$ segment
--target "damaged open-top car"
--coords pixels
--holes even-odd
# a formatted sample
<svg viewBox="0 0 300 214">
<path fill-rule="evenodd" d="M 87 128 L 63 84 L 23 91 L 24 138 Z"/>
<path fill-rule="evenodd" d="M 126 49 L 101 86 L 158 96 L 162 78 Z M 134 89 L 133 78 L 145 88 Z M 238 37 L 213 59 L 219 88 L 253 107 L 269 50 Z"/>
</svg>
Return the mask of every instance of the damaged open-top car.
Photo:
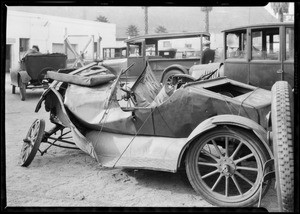
<svg viewBox="0 0 300 214">
<path fill-rule="evenodd" d="M 20 158 L 22 166 L 28 166 L 32 161 L 37 151 L 44 153 L 39 148 L 41 142 L 59 146 L 64 143 L 71 144 L 69 148 L 75 146 L 93 157 L 103 166 L 167 171 L 175 173 L 184 167 L 192 187 L 206 200 L 215 206 L 232 206 L 236 207 L 251 206 L 256 203 L 260 204 L 262 197 L 267 191 L 273 177 L 282 182 L 289 184 L 293 181 L 292 165 L 293 161 L 293 139 L 292 126 L 293 110 L 291 90 L 287 83 L 283 81 L 277 82 L 271 91 L 252 86 L 223 77 L 211 79 L 209 73 L 196 79 L 184 74 L 175 75 L 170 83 L 163 85 L 156 80 L 150 67 L 147 64 L 140 76 L 133 82 L 126 81 L 126 72 L 132 65 L 118 74 L 112 74 L 106 67 L 92 63 L 66 74 L 63 70 L 56 72 L 48 71 L 46 77 L 54 80 L 40 98 L 35 111 L 38 112 L 44 101 L 46 111 L 50 112 L 50 121 L 55 125 L 51 130 L 45 131 L 45 121 L 41 119 L 35 120 L 24 140 Z M 293 188 L 285 186 L 280 191 L 281 206 L 288 210 L 292 206 Z M 289 160 L 286 168 L 281 168 L 282 157 L 288 153 Z M 284 132 L 287 136 L 284 141 L 281 136 Z M 283 178 L 287 173 L 291 175 L 289 179 Z M 53 134 L 62 131 L 58 138 Z M 72 134 L 72 141 L 65 136 Z M 287 151 L 283 148 L 286 144 Z"/>
</svg>

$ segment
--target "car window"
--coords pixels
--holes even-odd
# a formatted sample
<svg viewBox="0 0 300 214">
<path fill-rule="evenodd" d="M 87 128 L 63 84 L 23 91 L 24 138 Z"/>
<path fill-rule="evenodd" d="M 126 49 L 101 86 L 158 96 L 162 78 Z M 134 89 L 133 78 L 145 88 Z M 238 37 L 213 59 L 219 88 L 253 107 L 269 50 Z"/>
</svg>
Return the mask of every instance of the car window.
<svg viewBox="0 0 300 214">
<path fill-rule="evenodd" d="M 154 44 L 150 44 L 152 45 L 146 45 L 146 56 L 155 56 L 156 54 L 156 48 Z"/>
<path fill-rule="evenodd" d="M 279 51 L 280 41 L 279 32 L 279 28 L 270 28 L 268 29 L 263 29 L 253 30 L 251 34 L 252 40 L 252 59 L 257 60 L 278 60 L 279 58 Z"/>
<path fill-rule="evenodd" d="M 141 45 L 136 45 L 130 44 L 129 47 L 129 57 L 138 57 L 142 55 L 141 52 Z"/>
<path fill-rule="evenodd" d="M 243 30 L 241 31 L 229 33 L 226 34 L 226 58 L 231 59 L 229 58 L 240 59 L 246 59 L 246 30 Z"/>
<path fill-rule="evenodd" d="M 105 50 L 104 48 L 104 51 L 103 55 L 105 56 L 102 56 L 106 59 L 115 58 L 114 55 L 115 57 L 115 49 L 106 48 Z"/>
<path fill-rule="evenodd" d="M 294 58 L 294 28 L 286 28 L 286 60 L 293 60 Z"/>
</svg>

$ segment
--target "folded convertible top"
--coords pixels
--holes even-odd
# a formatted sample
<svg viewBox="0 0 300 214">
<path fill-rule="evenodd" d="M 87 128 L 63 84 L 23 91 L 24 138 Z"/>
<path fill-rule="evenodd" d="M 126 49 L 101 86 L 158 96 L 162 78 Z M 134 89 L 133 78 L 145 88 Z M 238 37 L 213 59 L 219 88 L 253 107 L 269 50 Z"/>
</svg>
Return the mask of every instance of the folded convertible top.
<svg viewBox="0 0 300 214">
<path fill-rule="evenodd" d="M 51 79 L 56 80 L 61 82 L 65 82 L 82 86 L 85 86 L 90 87 L 100 85 L 108 82 L 115 79 L 116 77 L 115 75 L 111 74 L 100 74 L 92 76 L 84 76 L 68 74 L 53 72 L 55 71 L 48 71 L 47 73 L 47 77 Z"/>
</svg>

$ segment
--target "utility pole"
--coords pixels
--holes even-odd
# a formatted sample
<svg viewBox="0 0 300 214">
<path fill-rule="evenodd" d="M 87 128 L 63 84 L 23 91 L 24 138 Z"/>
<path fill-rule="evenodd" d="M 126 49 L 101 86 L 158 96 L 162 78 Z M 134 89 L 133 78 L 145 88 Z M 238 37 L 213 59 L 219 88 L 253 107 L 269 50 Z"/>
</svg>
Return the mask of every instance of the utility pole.
<svg viewBox="0 0 300 214">
<path fill-rule="evenodd" d="M 142 7 L 144 10 L 144 16 L 145 30 L 145 34 L 148 34 L 148 7 Z"/>
</svg>

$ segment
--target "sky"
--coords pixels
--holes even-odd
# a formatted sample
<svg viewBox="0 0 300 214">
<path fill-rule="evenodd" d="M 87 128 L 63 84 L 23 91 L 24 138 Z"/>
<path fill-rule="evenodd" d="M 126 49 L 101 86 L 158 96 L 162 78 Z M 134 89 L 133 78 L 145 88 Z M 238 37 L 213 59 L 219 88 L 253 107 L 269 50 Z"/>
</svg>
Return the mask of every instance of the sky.
<svg viewBox="0 0 300 214">
<path fill-rule="evenodd" d="M 130 23 L 137 26 L 140 32 L 144 33 L 144 10 L 140 7 L 134 6 L 136 7 L 109 7 L 98 6 L 90 7 L 60 7 L 56 6 L 50 7 L 32 6 L 28 7 L 20 6 L 15 7 L 9 7 L 15 10 L 27 12 L 36 13 L 82 19 L 92 20 L 94 21 L 98 15 L 102 15 L 108 18 L 109 22 L 117 24 L 117 37 L 122 37 L 126 36 L 126 30 Z M 154 33 L 155 29 L 160 25 L 166 27 L 169 32 L 196 31 L 204 31 L 204 14 L 199 7 L 149 7 L 148 11 L 149 19 L 149 33 Z M 244 7 L 240 7 L 241 9 L 237 7 L 214 7 L 213 11 L 210 14 L 210 30 L 214 31 L 218 31 L 222 30 L 221 27 L 227 28 L 235 24 L 240 26 L 241 25 L 252 23 L 258 23 L 260 18 L 264 23 L 264 20 L 270 20 L 266 13 L 261 12 L 257 13 L 255 7 L 249 7 L 249 10 Z M 276 17 L 269 4 L 267 6 L 258 8 L 261 10 L 269 11 L 269 16 Z M 224 22 L 224 17 L 232 18 Z M 257 17 L 261 15 L 264 17 Z"/>
</svg>

